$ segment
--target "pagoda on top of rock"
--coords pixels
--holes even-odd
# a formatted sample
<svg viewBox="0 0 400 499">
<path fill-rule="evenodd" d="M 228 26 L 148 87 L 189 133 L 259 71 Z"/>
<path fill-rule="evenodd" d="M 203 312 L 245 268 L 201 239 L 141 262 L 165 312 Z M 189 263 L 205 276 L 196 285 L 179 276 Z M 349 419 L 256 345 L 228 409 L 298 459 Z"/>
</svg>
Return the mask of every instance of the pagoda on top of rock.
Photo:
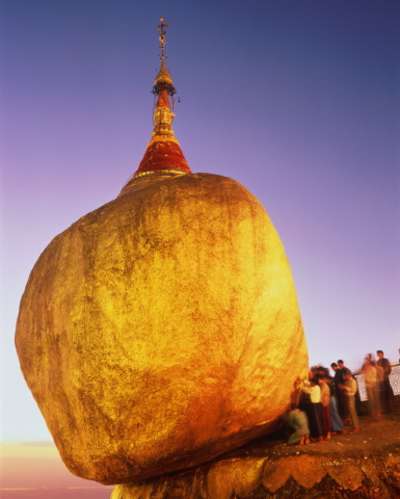
<svg viewBox="0 0 400 499">
<path fill-rule="evenodd" d="M 175 115 L 172 109 L 172 99 L 176 91 L 172 78 L 166 64 L 166 29 L 168 25 L 162 16 L 158 27 L 160 35 L 159 37 L 160 45 L 160 69 L 155 79 L 153 89 L 153 93 L 157 98 L 153 114 L 153 130 L 151 140 L 146 150 L 143 158 L 133 178 L 135 178 L 156 173 L 177 174 L 191 173 L 190 168 L 185 158 L 178 141 L 174 133 L 172 125 Z"/>
</svg>

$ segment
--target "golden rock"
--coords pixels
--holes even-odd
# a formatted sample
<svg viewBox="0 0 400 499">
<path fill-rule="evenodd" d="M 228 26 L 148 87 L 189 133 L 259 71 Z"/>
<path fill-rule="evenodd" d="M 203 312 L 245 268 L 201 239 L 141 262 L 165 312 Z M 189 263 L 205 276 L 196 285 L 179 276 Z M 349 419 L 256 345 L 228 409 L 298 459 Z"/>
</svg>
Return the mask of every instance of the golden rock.
<svg viewBox="0 0 400 499">
<path fill-rule="evenodd" d="M 22 300 L 17 326 L 16 343 L 22 369 L 66 465 L 77 475 L 107 483 L 122 483 L 147 478 L 197 465 L 272 429 L 289 402 L 294 379 L 307 371 L 307 353 L 290 269 L 279 237 L 260 203 L 239 183 L 222 176 L 192 173 L 173 131 L 173 98 L 175 87 L 165 64 L 166 20 L 160 18 L 160 72 L 152 89 L 156 97 L 152 137 L 139 167 L 118 198 L 83 217 L 50 243 L 33 269 Z"/>
<path fill-rule="evenodd" d="M 307 355 L 301 320 L 289 264 L 279 237 L 261 203 L 239 183 L 226 177 L 208 174 L 164 175 L 155 173 L 132 181 L 118 198 L 81 218 L 48 245 L 33 268 L 21 302 L 16 335 L 16 346 L 25 378 L 43 414 L 64 462 L 74 474 L 108 484 L 129 482 L 196 465 L 270 430 L 288 406 L 294 380 L 307 372 Z"/>
</svg>

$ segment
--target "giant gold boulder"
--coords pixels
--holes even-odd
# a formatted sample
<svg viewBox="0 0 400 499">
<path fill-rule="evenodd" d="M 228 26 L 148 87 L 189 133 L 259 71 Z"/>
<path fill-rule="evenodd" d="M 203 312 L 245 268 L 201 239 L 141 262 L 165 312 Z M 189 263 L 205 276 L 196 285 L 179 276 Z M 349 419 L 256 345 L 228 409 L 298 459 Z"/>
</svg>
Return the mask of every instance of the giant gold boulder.
<svg viewBox="0 0 400 499">
<path fill-rule="evenodd" d="M 32 271 L 21 302 L 16 335 L 16 344 L 23 372 L 66 465 L 76 475 L 110 484 L 146 478 L 198 464 L 272 429 L 288 406 L 295 377 L 305 374 L 307 367 L 307 354 L 291 271 L 279 236 L 260 202 L 238 183 L 228 178 L 209 174 L 193 174 L 169 177 L 155 174 L 133 181 L 118 198 L 83 217 L 54 239 L 44 251 Z"/>
</svg>

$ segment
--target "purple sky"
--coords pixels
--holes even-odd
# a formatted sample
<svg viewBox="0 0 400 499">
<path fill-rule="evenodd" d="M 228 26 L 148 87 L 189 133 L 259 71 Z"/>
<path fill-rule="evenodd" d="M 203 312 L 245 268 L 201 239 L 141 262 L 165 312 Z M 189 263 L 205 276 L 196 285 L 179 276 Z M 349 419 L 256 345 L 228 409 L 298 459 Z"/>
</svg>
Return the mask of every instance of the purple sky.
<svg viewBox="0 0 400 499">
<path fill-rule="evenodd" d="M 169 65 L 182 102 L 176 106 L 175 129 L 192 170 L 227 175 L 240 181 L 263 202 L 282 238 L 293 269 L 312 362 L 329 363 L 341 356 L 356 369 L 365 353 L 382 347 L 393 362 L 400 346 L 400 181 L 399 162 L 400 124 L 399 66 L 400 40 L 400 3 L 395 0 L 326 0 L 189 2 L 185 1 L 44 1 L 2 0 L 1 5 L 1 113 L 2 317 L 2 440 L 48 439 L 48 432 L 19 371 L 13 340 L 19 301 L 32 266 L 51 239 L 79 217 L 115 197 L 139 163 L 150 136 L 153 98 L 149 90 L 158 67 L 157 21 L 164 14 L 170 25 L 168 40 Z"/>
</svg>

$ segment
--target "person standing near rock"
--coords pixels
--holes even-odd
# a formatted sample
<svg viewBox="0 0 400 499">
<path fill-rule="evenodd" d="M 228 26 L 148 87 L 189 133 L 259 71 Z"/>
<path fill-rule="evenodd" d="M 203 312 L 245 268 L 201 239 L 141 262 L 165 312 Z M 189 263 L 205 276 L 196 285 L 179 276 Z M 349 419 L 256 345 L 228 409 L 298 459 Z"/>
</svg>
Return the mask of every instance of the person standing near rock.
<svg viewBox="0 0 400 499">
<path fill-rule="evenodd" d="M 344 382 L 344 376 L 347 374 L 351 374 L 353 378 L 357 383 L 357 380 L 355 376 L 350 369 L 346 366 L 345 365 L 343 360 L 340 359 L 337 361 L 339 369 L 341 373 L 342 382 Z M 355 396 L 356 410 L 358 415 L 361 414 L 361 403 L 360 394 L 357 385 L 357 391 Z M 347 412 L 347 406 L 345 402 L 345 414 L 341 417 L 344 419 L 349 417 L 349 414 Z"/>
<path fill-rule="evenodd" d="M 323 436 L 322 417 L 321 390 L 319 385 L 314 376 L 313 372 L 309 371 L 309 379 L 305 381 L 302 387 L 302 395 L 300 405 L 300 409 L 304 411 L 307 415 L 310 431 L 311 438 L 317 441 L 321 441 Z"/>
<path fill-rule="evenodd" d="M 326 371 L 326 379 L 328 383 L 330 390 L 330 397 L 329 410 L 331 421 L 331 429 L 332 433 L 338 433 L 342 432 L 343 428 L 343 422 L 338 410 L 338 393 L 342 398 L 342 405 L 344 402 L 344 394 L 339 388 L 335 381 L 334 377 L 330 376 L 328 368 Z M 331 366 L 336 375 L 337 363 L 332 363 Z"/>
<path fill-rule="evenodd" d="M 347 373 L 344 377 L 344 382 L 341 386 L 341 388 L 344 392 L 346 397 L 346 401 L 347 409 L 349 413 L 354 431 L 356 432 L 360 431 L 359 419 L 356 411 L 355 400 L 355 396 L 357 392 L 357 384 L 351 373 Z"/>
<path fill-rule="evenodd" d="M 330 404 L 331 394 L 330 389 L 327 378 L 325 376 L 321 376 L 318 380 L 321 392 L 322 416 L 322 423 L 323 435 L 324 439 L 329 440 L 331 439 L 332 425 L 330 413 Z"/>
<path fill-rule="evenodd" d="M 365 358 L 364 362 L 362 366 L 361 371 L 363 375 L 367 393 L 368 403 L 369 412 L 370 416 L 376 419 L 380 416 L 380 408 L 378 386 L 378 374 L 377 369 L 370 353 Z"/>
<path fill-rule="evenodd" d="M 392 387 L 390 383 L 390 379 L 391 369 L 390 361 L 384 357 L 384 352 L 381 350 L 377 350 L 377 366 L 379 366 L 378 377 L 380 401 L 383 412 L 387 413 L 391 412 L 393 399 L 394 396 Z"/>
<path fill-rule="evenodd" d="M 352 375 L 352 374 L 351 370 L 347 367 L 345 365 L 343 360 L 339 359 L 337 362 L 338 368 L 341 374 L 343 381 L 345 376 L 345 375 L 349 374 Z"/>
<path fill-rule="evenodd" d="M 329 408 L 332 426 L 332 433 L 338 433 L 342 432 L 343 428 L 343 422 L 338 411 L 338 405 L 337 398 L 336 394 L 339 389 L 337 389 L 335 384 L 331 378 L 330 383 L 331 392 Z"/>
<path fill-rule="evenodd" d="M 331 368 L 334 374 L 333 373 L 332 383 L 334 386 L 334 391 L 336 395 L 338 410 L 340 417 L 343 417 L 344 409 L 344 394 L 339 387 L 341 383 L 340 380 L 340 374 L 338 366 L 336 362 L 332 362 L 331 364 Z"/>
<path fill-rule="evenodd" d="M 338 405 L 338 410 L 340 417 L 344 420 L 348 416 L 347 412 L 346 403 L 346 395 L 341 387 L 344 382 L 344 376 L 345 372 L 343 368 L 344 365 L 342 360 L 339 360 L 338 363 L 334 362 L 330 365 L 335 374 L 334 375 L 333 381 L 335 385 L 335 388 Z"/>
</svg>

